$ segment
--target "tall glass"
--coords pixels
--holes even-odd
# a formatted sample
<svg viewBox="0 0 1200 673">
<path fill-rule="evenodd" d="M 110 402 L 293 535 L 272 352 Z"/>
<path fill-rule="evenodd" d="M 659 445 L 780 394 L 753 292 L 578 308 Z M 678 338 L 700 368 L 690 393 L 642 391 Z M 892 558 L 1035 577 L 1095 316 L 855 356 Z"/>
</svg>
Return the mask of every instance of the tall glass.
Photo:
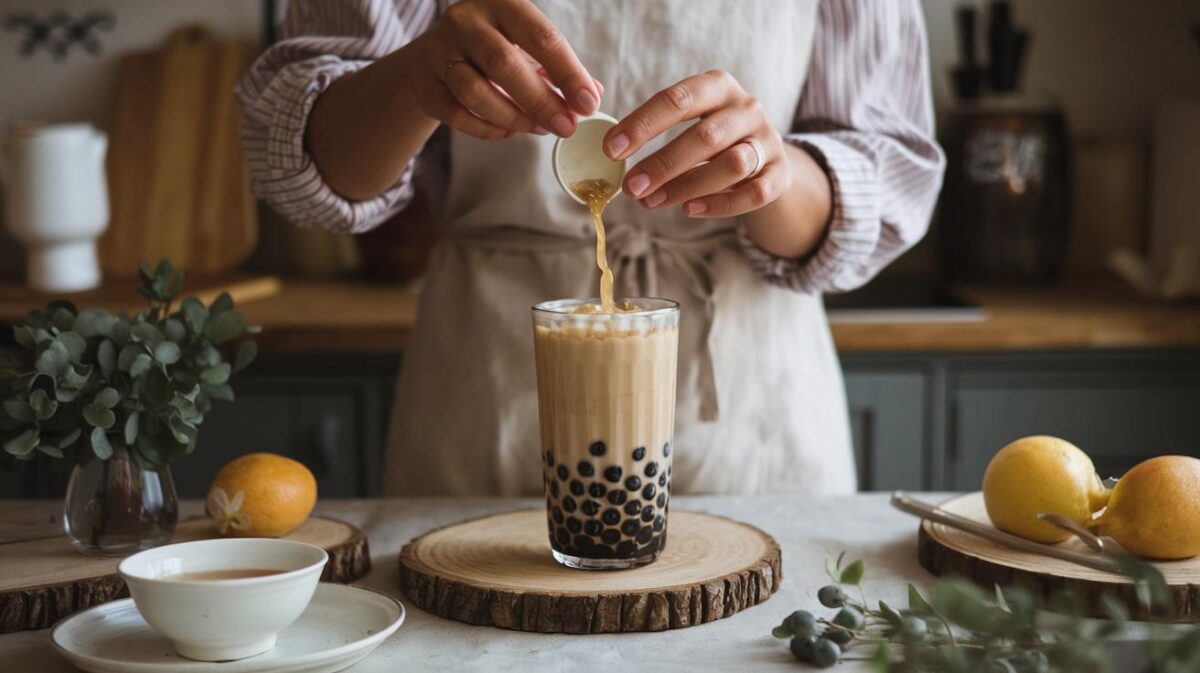
<svg viewBox="0 0 1200 673">
<path fill-rule="evenodd" d="M 674 301 L 639 298 L 626 300 L 627 311 L 616 313 L 578 312 L 580 304 L 598 304 L 598 300 L 573 299 L 544 302 L 533 307 L 540 423 L 550 543 L 555 560 L 570 567 L 588 569 L 621 569 L 652 563 L 666 545 L 671 477 L 671 463 L 675 402 L 679 307 Z"/>
</svg>

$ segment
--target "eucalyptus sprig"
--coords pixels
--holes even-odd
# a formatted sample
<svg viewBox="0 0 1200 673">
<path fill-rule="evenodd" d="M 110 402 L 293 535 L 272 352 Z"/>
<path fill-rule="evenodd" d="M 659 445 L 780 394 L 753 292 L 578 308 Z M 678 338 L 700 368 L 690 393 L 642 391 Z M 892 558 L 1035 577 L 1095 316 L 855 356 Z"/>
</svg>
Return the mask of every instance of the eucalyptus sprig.
<svg viewBox="0 0 1200 673">
<path fill-rule="evenodd" d="M 139 292 L 147 301 L 147 308 L 132 318 L 123 312 L 113 315 L 100 308 L 77 309 L 70 301 L 55 300 L 12 329 L 18 349 L 0 353 L 0 461 L 9 467 L 39 457 L 79 461 L 91 456 L 106 460 L 114 453 L 114 443 L 122 443 L 143 466 L 157 467 L 194 450 L 198 429 L 214 400 L 234 400 L 230 377 L 250 364 L 258 353 L 254 342 L 242 336 L 258 329 L 246 325 L 228 293 L 221 293 L 208 307 L 195 297 L 186 298 L 172 311 L 186 275 L 164 258 L 155 269 L 141 263 Z"/>
<path fill-rule="evenodd" d="M 1039 594 L 1025 587 L 995 587 L 991 594 L 962 578 L 941 578 L 928 598 L 910 583 L 907 588 L 908 606 L 899 610 L 881 600 L 872 608 L 861 587 L 866 565 L 859 559 L 843 566 L 844 554 L 827 560 L 826 569 L 834 583 L 820 588 L 817 599 L 824 607 L 837 610 L 832 619 L 821 618 L 806 609 L 793 612 L 771 631 L 776 638 L 789 639 L 790 650 L 799 661 L 825 669 L 860 651 L 878 673 L 1050 673 L 1057 672 L 1116 673 L 1107 641 L 1126 632 L 1130 617 L 1126 603 L 1109 594 L 1099 599 L 1105 620 L 1086 619 L 1084 601 L 1076 594 L 1062 591 L 1043 604 Z M 1200 628 L 1158 625 L 1144 643 L 1144 654 L 1157 673 L 1200 672 Z M 1161 573 L 1149 564 L 1130 557 L 1123 562 L 1123 571 L 1133 582 L 1142 613 L 1151 614 L 1163 605 L 1169 593 Z M 847 586 L 857 587 L 857 599 L 846 593 Z"/>
</svg>

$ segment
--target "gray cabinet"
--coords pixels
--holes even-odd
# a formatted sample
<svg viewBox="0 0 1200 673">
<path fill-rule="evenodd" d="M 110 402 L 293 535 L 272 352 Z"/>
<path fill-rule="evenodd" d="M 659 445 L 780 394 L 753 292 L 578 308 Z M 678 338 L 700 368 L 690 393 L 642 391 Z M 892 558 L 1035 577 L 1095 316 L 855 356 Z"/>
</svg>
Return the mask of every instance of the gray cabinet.
<svg viewBox="0 0 1200 673">
<path fill-rule="evenodd" d="M 920 489 L 927 481 L 927 449 L 929 445 L 929 376 L 922 368 L 877 366 L 861 368 L 848 366 L 845 372 L 845 382 L 860 490 Z"/>
</svg>

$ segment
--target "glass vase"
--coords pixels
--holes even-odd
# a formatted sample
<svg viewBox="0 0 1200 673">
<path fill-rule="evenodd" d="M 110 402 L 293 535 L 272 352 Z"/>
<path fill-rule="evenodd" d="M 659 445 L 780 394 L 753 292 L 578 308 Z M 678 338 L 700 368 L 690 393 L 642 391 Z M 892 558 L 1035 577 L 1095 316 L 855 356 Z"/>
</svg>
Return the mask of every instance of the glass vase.
<svg viewBox="0 0 1200 673">
<path fill-rule="evenodd" d="M 176 495 L 169 468 L 145 469 L 137 462 L 123 444 L 114 441 L 112 456 L 105 461 L 94 456 L 74 467 L 68 485 L 64 507 L 64 526 L 67 534 L 76 548 L 87 554 L 121 556 L 170 542 L 175 530 L 178 516 Z"/>
</svg>

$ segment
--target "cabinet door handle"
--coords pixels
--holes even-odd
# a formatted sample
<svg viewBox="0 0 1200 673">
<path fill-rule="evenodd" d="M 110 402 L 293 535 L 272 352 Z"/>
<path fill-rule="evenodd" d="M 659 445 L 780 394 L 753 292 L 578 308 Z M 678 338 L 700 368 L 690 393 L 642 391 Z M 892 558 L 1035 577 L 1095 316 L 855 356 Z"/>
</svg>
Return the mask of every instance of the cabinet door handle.
<svg viewBox="0 0 1200 673">
<path fill-rule="evenodd" d="M 313 436 L 312 459 L 316 465 L 317 471 L 323 474 L 329 474 L 337 463 L 340 432 L 340 418 L 334 414 L 326 414 L 318 420 Z"/>
</svg>

